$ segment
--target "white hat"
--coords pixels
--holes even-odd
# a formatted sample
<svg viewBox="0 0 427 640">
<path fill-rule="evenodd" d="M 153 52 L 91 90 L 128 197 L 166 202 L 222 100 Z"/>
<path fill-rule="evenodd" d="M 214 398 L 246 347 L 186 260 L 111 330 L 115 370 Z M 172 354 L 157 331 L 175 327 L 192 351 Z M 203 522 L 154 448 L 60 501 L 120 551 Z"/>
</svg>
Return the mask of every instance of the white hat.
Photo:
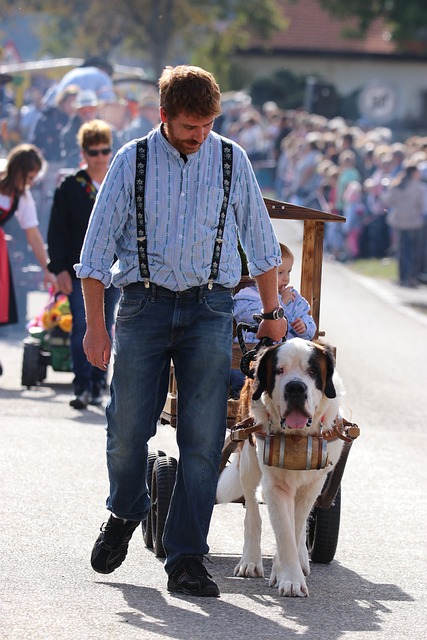
<svg viewBox="0 0 427 640">
<path fill-rule="evenodd" d="M 98 99 L 95 91 L 91 90 L 81 90 L 78 94 L 75 103 L 75 107 L 78 108 L 85 107 L 98 106 Z"/>
</svg>

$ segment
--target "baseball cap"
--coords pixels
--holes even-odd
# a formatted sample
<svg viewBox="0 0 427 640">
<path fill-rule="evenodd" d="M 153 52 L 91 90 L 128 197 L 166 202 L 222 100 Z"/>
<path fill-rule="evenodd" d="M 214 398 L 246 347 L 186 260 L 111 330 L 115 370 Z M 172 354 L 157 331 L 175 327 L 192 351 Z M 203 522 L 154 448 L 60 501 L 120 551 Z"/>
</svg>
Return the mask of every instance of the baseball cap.
<svg viewBox="0 0 427 640">
<path fill-rule="evenodd" d="M 91 90 L 81 90 L 78 94 L 76 99 L 75 106 L 77 108 L 85 107 L 98 106 L 98 99 L 95 91 Z"/>
</svg>

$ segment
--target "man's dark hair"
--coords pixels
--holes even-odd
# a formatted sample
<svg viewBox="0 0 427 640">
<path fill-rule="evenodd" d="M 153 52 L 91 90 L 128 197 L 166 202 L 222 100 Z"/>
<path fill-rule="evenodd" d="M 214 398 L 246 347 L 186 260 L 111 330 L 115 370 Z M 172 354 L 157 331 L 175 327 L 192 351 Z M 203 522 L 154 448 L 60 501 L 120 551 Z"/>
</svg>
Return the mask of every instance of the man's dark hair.
<svg viewBox="0 0 427 640">
<path fill-rule="evenodd" d="M 203 69 L 193 66 L 181 65 L 176 67 L 166 66 L 159 80 L 160 104 L 170 119 L 177 117 L 181 112 L 198 117 L 217 117 L 221 112 L 221 96 L 219 87 L 213 75 Z"/>
</svg>

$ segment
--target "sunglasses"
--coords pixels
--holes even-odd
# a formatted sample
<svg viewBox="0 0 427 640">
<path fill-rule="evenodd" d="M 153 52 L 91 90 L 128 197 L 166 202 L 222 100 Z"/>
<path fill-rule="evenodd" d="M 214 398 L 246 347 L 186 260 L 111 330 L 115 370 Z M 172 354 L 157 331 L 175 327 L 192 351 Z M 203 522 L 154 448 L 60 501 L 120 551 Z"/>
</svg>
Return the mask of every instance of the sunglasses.
<svg viewBox="0 0 427 640">
<path fill-rule="evenodd" d="M 95 157 L 99 155 L 103 155 L 106 156 L 110 154 L 111 153 L 111 149 L 112 148 L 109 147 L 98 150 L 92 149 L 85 149 L 85 153 L 89 156 L 91 157 Z"/>
</svg>

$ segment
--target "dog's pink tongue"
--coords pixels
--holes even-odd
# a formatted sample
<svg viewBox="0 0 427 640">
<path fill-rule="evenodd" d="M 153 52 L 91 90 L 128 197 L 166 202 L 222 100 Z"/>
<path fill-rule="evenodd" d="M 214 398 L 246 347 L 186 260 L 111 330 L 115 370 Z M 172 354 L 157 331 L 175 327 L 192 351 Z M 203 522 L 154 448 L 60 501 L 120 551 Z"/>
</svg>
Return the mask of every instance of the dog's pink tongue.
<svg viewBox="0 0 427 640">
<path fill-rule="evenodd" d="M 289 428 L 300 429 L 304 428 L 307 424 L 307 416 L 298 410 L 291 411 L 286 417 L 286 424 Z"/>
</svg>

